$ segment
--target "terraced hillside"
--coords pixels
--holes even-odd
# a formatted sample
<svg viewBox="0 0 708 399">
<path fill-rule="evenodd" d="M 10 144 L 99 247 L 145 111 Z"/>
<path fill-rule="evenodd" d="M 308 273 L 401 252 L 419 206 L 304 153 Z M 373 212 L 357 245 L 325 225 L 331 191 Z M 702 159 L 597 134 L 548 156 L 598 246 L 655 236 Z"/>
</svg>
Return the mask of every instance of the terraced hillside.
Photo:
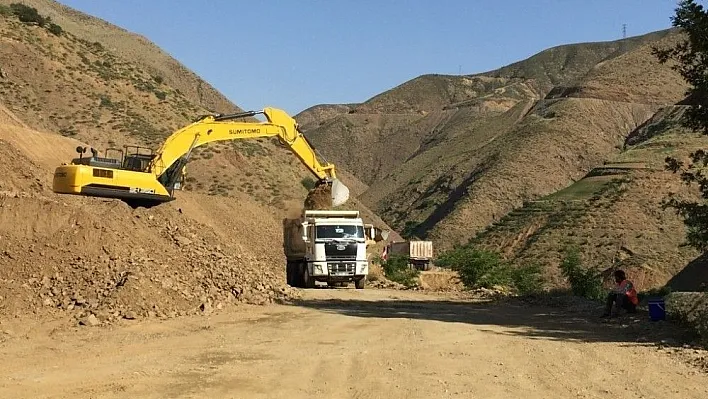
<svg viewBox="0 0 708 399">
<path fill-rule="evenodd" d="M 668 65 L 660 65 L 650 53 L 651 46 L 675 42 L 678 32 L 667 30 L 616 42 L 578 44 L 549 49 L 535 56 L 495 71 L 469 76 L 422 76 L 357 105 L 315 107 L 302 113 L 308 134 L 324 154 L 343 165 L 370 187 L 361 198 L 390 224 L 406 233 L 435 240 L 439 248 L 466 241 L 486 226 L 522 204 L 562 189 L 620 150 L 627 135 L 647 120 L 663 106 L 673 104 L 682 99 L 686 85 Z"/>
<path fill-rule="evenodd" d="M 605 163 L 592 169 L 584 178 L 558 192 L 527 203 L 509 213 L 482 232 L 473 241 L 478 245 L 498 250 L 517 263 L 537 262 L 547 266 L 549 276 L 558 278 L 557 266 L 567 245 L 574 245 L 580 248 L 586 265 L 604 270 L 614 266 L 629 270 L 643 289 L 663 285 L 699 255 L 697 251 L 683 245 L 685 226 L 672 210 L 662 208 L 661 203 L 671 194 L 696 198 L 697 192 L 684 186 L 676 175 L 664 170 L 664 160 L 666 156 L 686 157 L 690 152 L 708 146 L 708 139 L 679 127 L 679 120 L 685 109 L 682 105 L 663 108 L 653 117 L 630 135 L 622 152 Z"/>
</svg>

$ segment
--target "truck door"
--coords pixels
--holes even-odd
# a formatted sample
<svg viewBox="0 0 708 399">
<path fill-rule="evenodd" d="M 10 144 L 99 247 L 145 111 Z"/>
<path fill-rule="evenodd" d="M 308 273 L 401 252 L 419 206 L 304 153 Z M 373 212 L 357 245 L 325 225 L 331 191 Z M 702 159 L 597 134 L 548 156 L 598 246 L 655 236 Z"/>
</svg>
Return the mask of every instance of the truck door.
<svg viewBox="0 0 708 399">
<path fill-rule="evenodd" d="M 307 228 L 307 232 L 308 240 L 306 244 L 306 251 L 308 259 L 312 261 L 316 260 L 315 249 L 315 226 L 309 225 Z"/>
</svg>

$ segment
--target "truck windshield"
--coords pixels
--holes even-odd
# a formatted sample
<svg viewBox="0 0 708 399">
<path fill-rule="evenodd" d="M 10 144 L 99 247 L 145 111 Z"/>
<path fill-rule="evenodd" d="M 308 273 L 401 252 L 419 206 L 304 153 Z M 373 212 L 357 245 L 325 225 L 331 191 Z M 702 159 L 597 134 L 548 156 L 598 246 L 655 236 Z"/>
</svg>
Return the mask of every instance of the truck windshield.
<svg viewBox="0 0 708 399">
<path fill-rule="evenodd" d="M 326 225 L 324 226 L 317 226 L 316 231 L 316 239 L 363 239 L 364 235 L 363 226 L 349 225 Z"/>
</svg>

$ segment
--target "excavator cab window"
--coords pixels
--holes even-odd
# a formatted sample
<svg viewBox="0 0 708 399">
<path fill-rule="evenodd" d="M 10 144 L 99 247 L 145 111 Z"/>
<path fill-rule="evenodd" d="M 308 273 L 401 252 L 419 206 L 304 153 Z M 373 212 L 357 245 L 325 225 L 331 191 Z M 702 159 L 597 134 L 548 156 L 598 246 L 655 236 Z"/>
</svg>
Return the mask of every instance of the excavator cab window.
<svg viewBox="0 0 708 399">
<path fill-rule="evenodd" d="M 125 146 L 126 154 L 123 163 L 123 169 L 135 171 L 146 171 L 150 162 L 154 156 L 153 151 L 149 148 L 137 146 Z"/>
<path fill-rule="evenodd" d="M 104 153 L 104 158 L 107 159 L 111 159 L 117 161 L 117 162 L 122 164 L 123 157 L 124 153 L 122 149 L 116 148 L 107 148 Z M 112 156 L 110 155 L 114 153 L 118 154 L 116 156 Z"/>
</svg>

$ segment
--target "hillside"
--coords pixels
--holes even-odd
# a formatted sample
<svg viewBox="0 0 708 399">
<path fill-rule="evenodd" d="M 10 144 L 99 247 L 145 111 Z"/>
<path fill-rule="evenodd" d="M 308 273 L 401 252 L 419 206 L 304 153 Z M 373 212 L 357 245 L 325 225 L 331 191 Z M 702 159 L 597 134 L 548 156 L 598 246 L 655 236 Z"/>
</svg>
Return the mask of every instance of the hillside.
<svg viewBox="0 0 708 399">
<path fill-rule="evenodd" d="M 701 253 L 683 245 L 685 226 L 672 210 L 664 210 L 660 204 L 671 194 L 698 199 L 697 191 L 686 187 L 676 175 L 664 170 L 664 158 L 671 155 L 684 160 L 690 152 L 708 146 L 708 138 L 686 130 L 679 125 L 684 106 L 670 106 L 664 108 L 628 136 L 623 151 L 590 171 L 584 178 L 553 194 L 528 203 L 506 215 L 477 236 L 473 241 L 478 245 L 500 251 L 517 263 L 537 262 L 547 266 L 549 276 L 558 277 L 558 264 L 565 245 L 576 245 L 581 249 L 586 265 L 604 270 L 614 266 L 628 270 L 642 289 L 660 286 L 668 282 Z"/>
<path fill-rule="evenodd" d="M 205 113 L 234 111 L 239 109 L 176 61 L 144 39 L 99 20 L 48 1 L 27 1 L 64 30 L 56 34 L 45 27 L 21 22 L 13 15 L 0 11 L 0 157 L 0 244 L 0 316 L 70 312 L 81 320 L 91 314 L 106 322 L 121 317 L 162 316 L 205 311 L 234 302 L 264 303 L 292 295 L 285 283 L 281 219 L 301 209 L 307 190 L 301 181 L 311 173 L 285 148 L 273 140 L 236 141 L 200 147 L 187 167 L 188 185 L 173 202 L 149 209 L 132 209 L 121 201 L 60 195 L 51 192 L 51 181 L 54 168 L 76 156 L 76 145 L 92 146 L 102 152 L 104 148 L 138 144 L 155 149 L 171 132 Z M 379 218 L 353 198 L 350 205 L 362 211 L 366 221 L 387 228 Z M 340 173 L 356 195 L 364 185 L 344 171 Z"/>
<path fill-rule="evenodd" d="M 425 75 L 410 81 L 360 104 L 341 106 L 312 107 L 297 116 L 308 121 L 305 131 L 323 153 L 342 165 L 369 186 L 361 199 L 391 225 L 407 233 L 435 240 L 439 248 L 466 241 L 486 226 L 527 201 L 542 197 L 568 186 L 621 149 L 625 137 L 665 105 L 674 104 L 682 98 L 686 85 L 667 65 L 659 65 L 649 53 L 652 45 L 670 43 L 678 37 L 677 31 L 667 30 L 612 42 L 575 44 L 549 49 L 527 59 L 494 71 L 468 76 Z"/>
<path fill-rule="evenodd" d="M 232 103 L 214 88 L 168 54 L 146 38 L 104 21 L 73 9 L 53 0 L 23 0 L 19 2 L 38 9 L 43 16 L 49 17 L 66 31 L 90 44 L 97 42 L 108 49 L 110 53 L 124 60 L 129 60 L 150 76 L 160 77 L 168 86 L 178 91 L 193 104 L 208 110 L 222 113 L 235 112 L 240 109 Z M 0 4 L 7 5 L 18 1 L 12 0 L 0 0 Z"/>
</svg>

